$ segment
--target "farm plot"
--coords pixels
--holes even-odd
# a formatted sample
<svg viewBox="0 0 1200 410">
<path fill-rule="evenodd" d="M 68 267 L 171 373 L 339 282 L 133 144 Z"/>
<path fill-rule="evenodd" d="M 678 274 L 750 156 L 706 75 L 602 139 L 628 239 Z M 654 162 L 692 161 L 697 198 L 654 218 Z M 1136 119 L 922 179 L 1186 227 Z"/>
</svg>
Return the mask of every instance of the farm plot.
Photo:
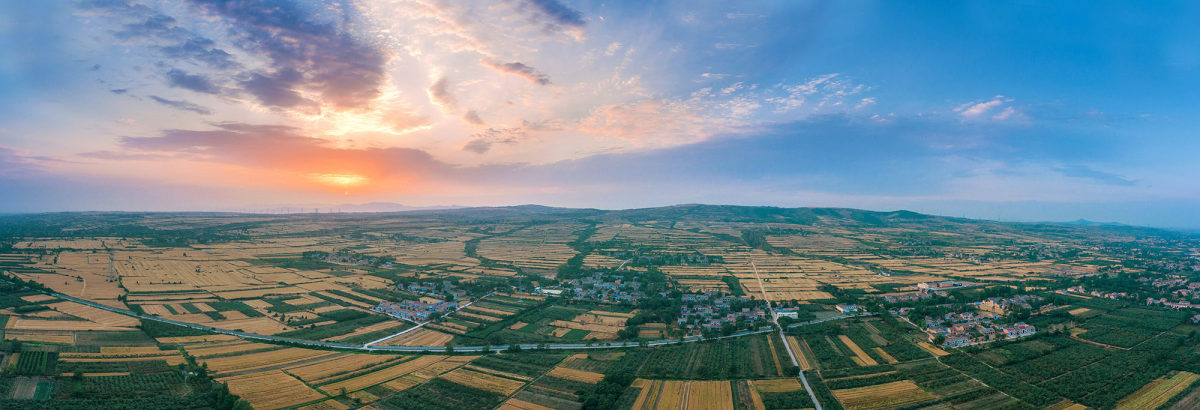
<svg viewBox="0 0 1200 410">
<path fill-rule="evenodd" d="M 84 377 L 82 382 L 74 384 L 71 394 L 73 397 L 95 399 L 130 398 L 170 394 L 183 387 L 183 378 L 180 374 L 172 372 L 158 374 Z"/>
<path fill-rule="evenodd" d="M 381 345 L 396 346 L 444 346 L 453 339 L 452 335 L 426 328 L 421 328 L 399 336 L 385 340 Z"/>
<path fill-rule="evenodd" d="M 864 409 L 877 409 L 908 406 L 934 399 L 933 395 L 925 391 L 911 381 L 906 380 L 882 384 L 848 389 L 832 390 L 833 394 L 845 408 L 853 410 Z"/>
<path fill-rule="evenodd" d="M 639 376 L 658 378 L 726 379 L 744 379 L 782 376 L 774 358 L 787 354 L 774 351 L 783 348 L 783 343 L 768 342 L 768 337 L 778 337 L 774 335 L 757 335 L 730 339 L 655 348 L 650 354 L 641 370 Z"/>
<path fill-rule="evenodd" d="M 312 360 L 334 355 L 338 353 L 296 348 L 286 348 L 277 350 L 208 359 L 198 359 L 207 365 L 212 373 L 220 374 L 249 371 L 269 367 L 289 364 L 307 360 Z"/>
<path fill-rule="evenodd" d="M 240 396 L 256 408 L 274 409 L 294 406 L 323 399 L 325 395 L 305 385 L 302 381 L 279 370 L 273 370 L 264 372 L 218 379 L 229 387 L 230 392 Z"/>
<path fill-rule="evenodd" d="M 333 382 L 319 386 L 321 390 L 329 394 L 338 394 L 343 389 L 348 392 L 352 392 L 389 381 L 411 373 L 416 373 L 431 368 L 448 358 L 445 356 L 419 356 L 419 357 L 364 374 L 352 377 L 348 379 Z M 456 364 L 455 367 L 461 364 Z"/>
<path fill-rule="evenodd" d="M 946 351 L 934 346 L 927 342 L 922 341 L 917 343 L 917 345 L 926 351 L 937 356 L 944 356 L 950 354 Z"/>
<path fill-rule="evenodd" d="M 770 410 L 814 407 L 810 396 L 797 379 L 793 378 L 780 379 L 756 380 L 746 381 L 751 388 L 744 392 L 751 396 L 750 400 L 755 407 Z"/>
<path fill-rule="evenodd" d="M 309 384 L 318 385 L 339 377 L 386 363 L 403 359 L 403 357 L 360 354 L 342 354 L 317 361 L 300 364 L 282 369 L 287 373 L 299 378 Z"/>
<path fill-rule="evenodd" d="M 487 373 L 463 367 L 449 372 L 440 376 L 443 379 L 456 383 L 467 386 L 508 396 L 515 392 L 526 384 L 526 381 L 516 380 Z"/>
<path fill-rule="evenodd" d="M 2 332 L 4 339 L 32 342 L 38 342 L 56 344 L 73 344 L 75 340 L 75 332 L 59 331 L 48 332 L 44 331 L 20 331 L 8 330 Z"/>
<path fill-rule="evenodd" d="M 406 409 L 421 409 L 487 410 L 495 407 L 505 400 L 505 396 L 438 378 L 415 387 L 406 389 L 382 403 L 384 408 Z"/>
<path fill-rule="evenodd" d="M 16 330 L 45 330 L 68 331 L 131 331 L 136 329 L 132 327 L 105 325 L 90 321 L 70 320 L 52 320 L 30 319 L 17 317 L 9 318 L 6 328 Z"/>
<path fill-rule="evenodd" d="M 869 356 L 853 341 L 847 335 L 839 335 L 838 337 L 841 342 L 854 353 L 855 357 L 851 358 L 860 366 L 874 366 L 879 364 L 874 359 Z"/>
<path fill-rule="evenodd" d="M 731 384 L 727 381 L 689 381 L 636 379 L 631 386 L 641 388 L 639 395 L 632 406 L 634 410 L 649 409 L 712 409 L 733 410 L 733 396 Z"/>
<path fill-rule="evenodd" d="M 1122 399 L 1117 403 L 1116 408 L 1121 410 L 1134 409 L 1145 409 L 1158 408 L 1185 390 L 1200 379 L 1200 375 L 1188 372 L 1180 372 L 1168 377 L 1160 378 L 1150 383 L 1128 396 Z"/>
<path fill-rule="evenodd" d="M 599 382 L 604 378 L 603 374 L 560 366 L 555 368 L 548 373 L 548 375 L 565 379 L 594 384 Z"/>
</svg>

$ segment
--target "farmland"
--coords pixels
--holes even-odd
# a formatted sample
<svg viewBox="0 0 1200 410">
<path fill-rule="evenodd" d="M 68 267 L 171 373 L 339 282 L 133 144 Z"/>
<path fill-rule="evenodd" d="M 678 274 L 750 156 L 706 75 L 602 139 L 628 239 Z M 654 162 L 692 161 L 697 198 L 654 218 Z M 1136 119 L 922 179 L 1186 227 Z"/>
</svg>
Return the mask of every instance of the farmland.
<svg viewBox="0 0 1200 410">
<path fill-rule="evenodd" d="M 1193 373 L 1181 372 L 1171 376 L 1158 379 L 1147 384 L 1137 391 L 1117 402 L 1117 409 L 1133 409 L 1158 408 L 1194 384 L 1200 377 Z"/>
<path fill-rule="evenodd" d="M 0 317 L 9 376 L 23 399 L 143 401 L 180 404 L 204 401 L 221 386 L 255 408 L 609 408 L 795 408 L 812 400 L 793 376 L 803 371 L 824 408 L 949 407 L 957 408 L 1178 405 L 1197 402 L 1192 375 L 1200 373 L 1200 342 L 1189 314 L 1129 299 L 1065 295 L 1067 285 L 1148 290 L 1164 271 L 1157 260 L 1183 265 L 1199 247 L 1171 234 L 1137 228 L 1026 225 L 866 211 L 688 206 L 630 211 L 562 210 L 522 207 L 421 213 L 300 215 L 109 214 L 1 217 L 0 267 L 13 282 L 0 283 Z M 1011 285 L 1053 299 L 1056 309 L 1022 318 L 1040 329 L 1034 337 L 959 348 L 940 345 L 880 300 L 886 295 L 913 295 L 919 282 L 977 280 L 980 290 L 954 291 L 928 302 L 935 306 L 966 305 L 969 296 Z M 264 335 L 357 345 L 448 347 L 435 354 L 324 350 L 250 340 L 131 317 L 51 296 L 43 290 L 166 319 Z M 775 332 L 716 339 L 739 329 L 769 328 L 761 318 L 739 319 L 762 308 L 762 296 L 797 313 L 782 338 Z M 415 321 L 373 311 L 383 302 L 471 304 Z M 615 350 L 605 343 L 686 337 L 704 338 L 692 343 Z M 837 316 L 835 305 L 859 304 L 874 315 L 804 324 Z M 581 297 L 598 288 L 615 288 L 610 299 Z M 540 347 L 568 343 L 596 350 L 549 350 Z M 462 346 L 499 346 L 463 354 Z M 599 271 L 613 277 L 585 281 Z M 71 227 L 54 221 L 71 217 Z M 790 364 L 789 346 L 799 365 Z"/>
</svg>

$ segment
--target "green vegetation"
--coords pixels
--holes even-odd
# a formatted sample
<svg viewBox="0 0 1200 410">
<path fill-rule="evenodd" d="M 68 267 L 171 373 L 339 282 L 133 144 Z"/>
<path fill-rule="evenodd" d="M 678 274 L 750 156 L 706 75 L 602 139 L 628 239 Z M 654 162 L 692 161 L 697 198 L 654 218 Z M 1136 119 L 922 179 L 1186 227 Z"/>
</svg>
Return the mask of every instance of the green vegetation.
<svg viewBox="0 0 1200 410">
<path fill-rule="evenodd" d="M 387 317 L 379 315 L 373 315 L 358 311 L 350 311 L 361 315 L 351 319 L 338 321 L 338 322 L 319 326 L 311 325 L 307 327 L 277 334 L 277 336 L 310 340 L 319 340 L 349 333 L 353 331 L 357 328 L 381 322 L 387 320 Z M 322 315 L 320 321 L 332 320 Z M 345 310 L 333 311 L 336 312 L 344 312 Z M 345 316 L 350 317 L 349 313 Z"/>
<path fill-rule="evenodd" d="M 219 311 L 237 311 L 248 317 L 261 317 L 263 314 L 242 302 L 238 301 L 221 301 L 217 302 L 207 302 L 208 305 Z M 163 305 L 166 306 L 169 308 L 169 305 Z"/>
<path fill-rule="evenodd" d="M 144 319 L 140 321 L 139 328 L 149 336 L 153 338 L 189 336 L 195 336 L 212 334 L 211 332 L 178 325 L 165 323 L 153 320 L 146 320 Z"/>
<path fill-rule="evenodd" d="M 178 373 L 172 372 L 169 373 L 121 376 L 98 376 L 84 377 L 81 382 L 75 383 L 72 387 L 72 396 L 78 398 L 128 398 L 143 397 L 149 395 L 169 395 L 183 383 L 183 377 Z"/>
<path fill-rule="evenodd" d="M 638 375 L 643 378 L 668 379 L 745 379 L 784 376 L 775 366 L 779 352 L 772 352 L 765 335 L 755 335 L 743 337 L 654 348 L 650 350 L 645 363 Z M 787 360 L 786 353 L 780 360 Z M 775 340 L 777 347 L 782 343 Z"/>
<path fill-rule="evenodd" d="M 444 380 L 439 378 L 435 378 L 419 386 L 404 391 L 388 399 L 384 403 L 388 408 L 403 409 L 456 409 L 469 410 L 473 409 L 484 410 L 490 409 L 503 402 L 504 396 L 490 392 Z"/>
<path fill-rule="evenodd" d="M 491 355 L 485 356 L 472 362 L 474 365 L 500 371 L 534 377 L 539 376 L 552 368 L 568 355 L 561 353 L 524 352 L 519 354 Z"/>
<path fill-rule="evenodd" d="M 813 407 L 811 399 L 806 390 L 797 390 L 790 392 L 761 392 L 760 395 L 764 405 L 767 410 L 803 408 Z"/>
<path fill-rule="evenodd" d="M 22 351 L 16 366 L 16 374 L 29 376 L 46 375 L 54 375 L 56 367 L 58 354 L 56 352 L 36 351 Z"/>
</svg>

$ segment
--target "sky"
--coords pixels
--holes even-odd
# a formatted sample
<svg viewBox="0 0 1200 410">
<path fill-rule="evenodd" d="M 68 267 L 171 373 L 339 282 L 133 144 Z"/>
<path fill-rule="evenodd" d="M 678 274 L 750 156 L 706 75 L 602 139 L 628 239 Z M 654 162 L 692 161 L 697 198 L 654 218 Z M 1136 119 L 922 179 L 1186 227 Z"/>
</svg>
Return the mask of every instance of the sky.
<svg viewBox="0 0 1200 410">
<path fill-rule="evenodd" d="M 519 0 L 459 1 L 413 0 L 272 1 L 222 0 L 0 1 L 0 212 L 226 210 L 389 202 L 415 206 L 528 204 L 615 209 L 694 203 L 785 206 L 833 206 L 1022 221 L 1092 220 L 1177 228 L 1200 228 L 1200 110 L 1200 5 L 1194 2 L 963 2 L 769 1 L 764 2 Z"/>
</svg>

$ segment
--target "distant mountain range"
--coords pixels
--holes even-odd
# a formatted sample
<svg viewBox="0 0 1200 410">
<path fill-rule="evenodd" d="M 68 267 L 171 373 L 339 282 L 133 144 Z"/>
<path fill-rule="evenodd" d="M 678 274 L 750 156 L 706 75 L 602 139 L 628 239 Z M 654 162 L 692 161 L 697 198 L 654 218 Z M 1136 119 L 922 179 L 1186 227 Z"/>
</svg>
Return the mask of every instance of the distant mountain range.
<svg viewBox="0 0 1200 410">
<path fill-rule="evenodd" d="M 268 207 L 257 207 L 233 209 L 228 211 L 243 213 L 266 213 L 270 214 L 279 213 L 285 214 L 290 213 L 376 213 L 418 211 L 455 209 L 465 208 L 461 206 L 452 205 L 444 206 L 410 206 L 402 204 L 387 202 L 369 202 L 371 203 L 331 205 L 327 204 L 297 204 Z"/>
<path fill-rule="evenodd" d="M 1066 222 L 1012 222 L 929 215 L 906 210 L 888 211 L 874 211 L 846 208 L 785 208 L 781 207 L 687 204 L 660 207 L 616 210 L 553 207 L 533 204 L 495 207 L 431 206 L 413 206 L 384 202 L 325 206 L 303 205 L 233 209 L 222 212 L 100 212 L 9 215 L 0 220 L 0 228 L 9 218 L 64 223 L 78 217 L 86 219 L 86 215 L 106 215 L 119 219 L 135 218 L 139 215 L 164 214 L 234 214 L 238 213 L 292 215 L 296 216 L 341 213 L 353 219 L 357 213 L 367 218 L 372 214 L 402 213 L 423 214 L 453 220 L 474 221 L 490 219 L 518 222 L 552 222 L 561 220 L 622 222 L 627 223 L 666 223 L 674 226 L 675 222 L 723 222 L 767 224 L 766 229 L 775 228 L 768 224 L 779 224 L 779 229 L 789 229 L 787 225 L 858 227 L 883 227 L 928 230 L 995 232 L 1017 229 L 1033 229 L 1065 235 L 1082 230 L 1098 230 L 1156 232 L 1168 231 L 1192 235 L 1200 234 L 1197 230 L 1153 228 L 1091 221 L 1083 219 Z"/>
</svg>

